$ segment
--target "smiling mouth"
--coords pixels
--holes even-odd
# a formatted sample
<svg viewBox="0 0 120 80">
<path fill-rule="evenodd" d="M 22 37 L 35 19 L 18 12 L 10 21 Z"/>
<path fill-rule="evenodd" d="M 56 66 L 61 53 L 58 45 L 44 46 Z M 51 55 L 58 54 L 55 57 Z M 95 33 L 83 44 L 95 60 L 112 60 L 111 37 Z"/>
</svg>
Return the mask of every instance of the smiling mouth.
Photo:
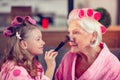
<svg viewBox="0 0 120 80">
<path fill-rule="evenodd" d="M 38 48 L 41 49 L 43 49 L 43 47 Z"/>
<path fill-rule="evenodd" d="M 76 44 L 74 44 L 69 46 L 74 47 L 79 46 Z"/>
</svg>

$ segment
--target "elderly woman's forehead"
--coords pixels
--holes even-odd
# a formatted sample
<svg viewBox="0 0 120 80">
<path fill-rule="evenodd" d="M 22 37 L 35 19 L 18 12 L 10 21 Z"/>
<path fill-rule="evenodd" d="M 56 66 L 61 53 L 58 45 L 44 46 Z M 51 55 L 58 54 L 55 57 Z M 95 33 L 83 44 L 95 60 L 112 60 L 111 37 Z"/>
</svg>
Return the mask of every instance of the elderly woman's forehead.
<svg viewBox="0 0 120 80">
<path fill-rule="evenodd" d="M 72 20 L 74 21 L 71 21 L 69 25 L 68 30 L 76 29 L 77 27 L 77 29 L 82 28 L 81 25 L 78 24 L 77 20 Z"/>
</svg>

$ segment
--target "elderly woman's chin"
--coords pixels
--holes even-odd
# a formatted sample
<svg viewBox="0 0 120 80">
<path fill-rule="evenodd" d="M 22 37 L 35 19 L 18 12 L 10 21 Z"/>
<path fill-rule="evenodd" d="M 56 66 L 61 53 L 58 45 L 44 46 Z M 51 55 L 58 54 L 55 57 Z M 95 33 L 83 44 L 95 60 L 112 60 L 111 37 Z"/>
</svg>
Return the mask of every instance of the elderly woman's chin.
<svg viewBox="0 0 120 80">
<path fill-rule="evenodd" d="M 71 47 L 70 52 L 75 53 L 81 52 L 80 51 L 80 49 L 76 47 Z"/>
</svg>

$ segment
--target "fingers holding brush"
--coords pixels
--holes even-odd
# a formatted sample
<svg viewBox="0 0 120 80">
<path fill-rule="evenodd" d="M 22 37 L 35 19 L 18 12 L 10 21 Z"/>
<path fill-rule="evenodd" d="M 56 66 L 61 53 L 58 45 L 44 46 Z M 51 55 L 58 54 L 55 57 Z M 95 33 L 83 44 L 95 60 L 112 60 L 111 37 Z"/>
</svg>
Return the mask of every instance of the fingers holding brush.
<svg viewBox="0 0 120 80">
<path fill-rule="evenodd" d="M 56 57 L 58 54 L 58 52 L 53 50 L 52 48 L 52 50 L 48 51 L 45 52 L 45 58 L 56 58 Z"/>
<path fill-rule="evenodd" d="M 58 54 L 59 53 L 53 50 L 50 50 L 45 52 L 45 57 L 44 57 L 47 67 L 45 74 L 47 76 L 51 78 L 52 79 L 54 71 L 56 66 L 56 62 L 55 59 Z"/>
<path fill-rule="evenodd" d="M 56 63 L 55 59 L 58 54 L 59 53 L 53 50 L 49 50 L 51 51 L 46 51 L 45 53 L 45 57 L 44 58 L 47 65 L 47 68 L 52 69 L 54 69 L 56 65 Z"/>
</svg>

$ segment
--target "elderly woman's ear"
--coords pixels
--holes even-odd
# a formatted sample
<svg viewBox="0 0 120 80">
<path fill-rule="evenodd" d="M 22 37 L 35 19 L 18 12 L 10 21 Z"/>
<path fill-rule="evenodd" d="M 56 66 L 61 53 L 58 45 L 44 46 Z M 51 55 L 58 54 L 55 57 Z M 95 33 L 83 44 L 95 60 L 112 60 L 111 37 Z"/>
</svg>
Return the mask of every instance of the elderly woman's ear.
<svg viewBox="0 0 120 80">
<path fill-rule="evenodd" d="M 96 31 L 95 30 L 92 34 L 91 44 L 94 44 L 96 40 L 97 36 L 98 35 Z"/>
</svg>

